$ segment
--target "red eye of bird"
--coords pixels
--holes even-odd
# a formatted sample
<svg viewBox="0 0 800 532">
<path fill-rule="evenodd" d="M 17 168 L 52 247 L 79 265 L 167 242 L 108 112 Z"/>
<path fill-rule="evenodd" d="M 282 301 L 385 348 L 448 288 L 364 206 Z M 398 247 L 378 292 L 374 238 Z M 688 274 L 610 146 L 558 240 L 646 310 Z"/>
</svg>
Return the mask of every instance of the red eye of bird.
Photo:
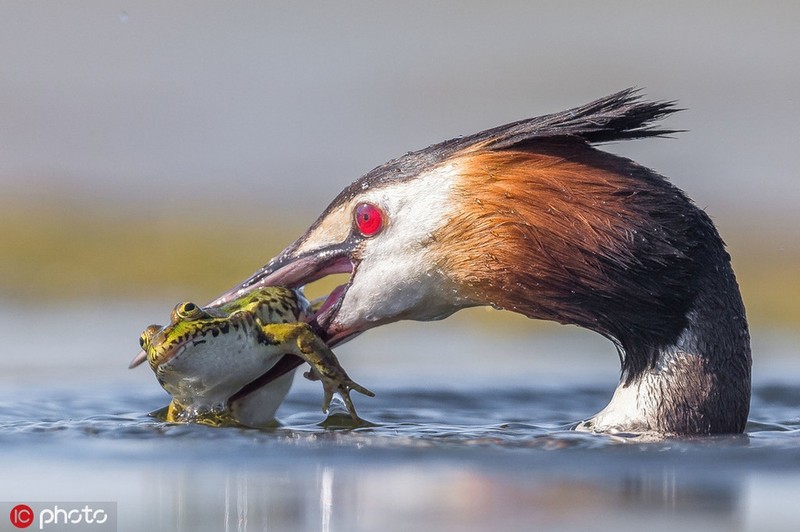
<svg viewBox="0 0 800 532">
<path fill-rule="evenodd" d="M 363 236 L 368 237 L 375 235 L 382 229 L 383 223 L 383 214 L 375 205 L 367 203 L 360 203 L 355 210 L 355 222 L 359 231 Z"/>
</svg>

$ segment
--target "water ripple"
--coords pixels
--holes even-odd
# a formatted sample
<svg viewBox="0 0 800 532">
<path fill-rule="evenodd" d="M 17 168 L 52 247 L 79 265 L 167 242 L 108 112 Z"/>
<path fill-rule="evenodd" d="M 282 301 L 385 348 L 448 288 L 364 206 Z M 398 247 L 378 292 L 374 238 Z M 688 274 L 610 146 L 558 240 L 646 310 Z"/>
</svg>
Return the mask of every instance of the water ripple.
<svg viewBox="0 0 800 532">
<path fill-rule="evenodd" d="M 233 449 L 255 449 L 267 446 L 273 449 L 291 449 L 310 452 L 322 449 L 380 449 L 394 451 L 430 449 L 446 452 L 487 449 L 503 452 L 531 449 L 550 451 L 566 449 L 592 451 L 641 446 L 648 450 L 687 452 L 704 448 L 729 449 L 745 446 L 754 449 L 778 449 L 797 448 L 800 441 L 800 394 L 792 387 L 768 386 L 754 392 L 753 410 L 746 437 L 726 436 L 674 439 L 651 443 L 646 438 L 587 434 L 568 430 L 574 422 L 601 407 L 605 395 L 596 389 L 560 390 L 487 390 L 483 391 L 387 390 L 374 399 L 361 399 L 358 406 L 362 416 L 370 422 L 367 426 L 353 427 L 339 409 L 327 418 L 319 411 L 319 395 L 309 392 L 293 393 L 279 412 L 281 426 L 271 429 L 222 428 L 164 423 L 146 413 L 164 404 L 164 395 L 150 390 L 49 390 L 19 398 L 12 393 L 0 398 L 0 440 L 7 451 L 24 446 L 94 440 L 113 452 L 115 442 L 139 443 L 144 453 L 153 454 L 153 449 L 171 441 L 193 446 L 184 456 L 218 452 L 221 446 Z"/>
</svg>

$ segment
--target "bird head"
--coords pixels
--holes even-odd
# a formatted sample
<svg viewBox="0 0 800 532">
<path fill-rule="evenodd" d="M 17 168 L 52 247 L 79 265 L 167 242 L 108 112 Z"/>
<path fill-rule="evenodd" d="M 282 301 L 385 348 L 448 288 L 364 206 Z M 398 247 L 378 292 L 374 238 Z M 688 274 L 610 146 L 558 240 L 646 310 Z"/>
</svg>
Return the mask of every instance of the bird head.
<svg viewBox="0 0 800 532">
<path fill-rule="evenodd" d="M 454 281 L 440 265 L 441 251 L 436 239 L 439 232 L 453 215 L 454 210 L 452 182 L 458 177 L 456 166 L 446 162 L 399 179 L 394 169 L 382 168 L 363 177 L 341 193 L 304 234 L 246 281 L 211 304 L 221 303 L 260 286 L 275 285 L 299 287 L 331 274 L 350 273 L 348 282 L 334 289 L 317 311 L 315 321 L 325 333 L 327 343 L 334 345 L 370 328 L 402 319 L 433 320 L 444 318 L 459 309 L 476 303 L 460 294 Z"/>
<path fill-rule="evenodd" d="M 305 233 L 243 283 L 211 302 L 218 305 L 260 286 L 273 285 L 299 287 L 331 274 L 350 273 L 349 282 L 334 289 L 317 311 L 314 321 L 329 345 L 335 345 L 373 327 L 403 319 L 430 321 L 443 318 L 464 307 L 487 304 L 565 323 L 593 326 L 599 319 L 584 307 L 592 305 L 593 288 L 595 269 L 610 270 L 602 261 L 613 254 L 632 263 L 639 260 L 631 246 L 640 244 L 630 235 L 650 222 L 630 198 L 637 195 L 638 182 L 632 185 L 614 176 L 632 173 L 617 160 L 605 161 L 589 143 L 667 134 L 666 130 L 653 128 L 649 123 L 675 110 L 669 102 L 644 102 L 630 89 L 564 112 L 516 122 L 411 152 L 372 170 L 341 192 Z M 607 335 L 615 335 L 601 324 L 591 327 Z M 619 303 L 636 311 L 631 301 Z M 651 180 L 658 189 L 661 179 Z"/>
</svg>

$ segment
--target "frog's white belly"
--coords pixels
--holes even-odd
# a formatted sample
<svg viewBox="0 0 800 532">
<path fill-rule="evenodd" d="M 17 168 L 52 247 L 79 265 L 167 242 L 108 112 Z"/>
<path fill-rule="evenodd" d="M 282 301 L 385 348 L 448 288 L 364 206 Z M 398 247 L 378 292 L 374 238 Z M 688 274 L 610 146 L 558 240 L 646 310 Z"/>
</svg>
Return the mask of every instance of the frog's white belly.
<svg viewBox="0 0 800 532">
<path fill-rule="evenodd" d="M 267 372 L 286 352 L 278 345 L 268 345 L 255 341 L 245 326 L 224 335 L 213 336 L 209 334 L 199 336 L 191 340 L 158 368 L 163 387 L 191 414 L 212 410 L 221 411 L 226 408 L 229 398 L 248 384 Z M 293 375 L 288 374 L 252 392 L 237 402 L 234 415 L 241 423 L 248 425 L 256 423 L 263 424 L 273 419 L 275 412 L 290 388 Z"/>
</svg>

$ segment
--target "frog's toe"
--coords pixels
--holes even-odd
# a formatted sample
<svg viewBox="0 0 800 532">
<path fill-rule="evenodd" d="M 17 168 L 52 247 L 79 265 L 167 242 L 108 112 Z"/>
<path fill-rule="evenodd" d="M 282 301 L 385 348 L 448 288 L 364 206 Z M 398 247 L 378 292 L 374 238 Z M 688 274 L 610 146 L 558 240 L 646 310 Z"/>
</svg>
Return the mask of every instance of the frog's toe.
<svg viewBox="0 0 800 532">
<path fill-rule="evenodd" d="M 332 390 L 324 386 L 324 396 L 322 406 L 322 410 L 324 413 L 328 413 L 333 396 L 333 390 Z"/>
<path fill-rule="evenodd" d="M 310 381 L 317 381 L 321 380 L 321 379 L 318 373 L 312 369 L 303 373 L 304 378 L 305 378 Z"/>
<path fill-rule="evenodd" d="M 359 422 L 360 420 L 359 416 L 358 416 L 354 405 L 349 395 L 349 389 L 344 389 L 339 392 L 341 397 L 345 404 L 347 410 L 354 421 Z"/>
<path fill-rule="evenodd" d="M 352 381 L 348 385 L 349 388 L 362 394 L 369 397 L 375 397 L 375 393 L 364 387 Z"/>
</svg>

